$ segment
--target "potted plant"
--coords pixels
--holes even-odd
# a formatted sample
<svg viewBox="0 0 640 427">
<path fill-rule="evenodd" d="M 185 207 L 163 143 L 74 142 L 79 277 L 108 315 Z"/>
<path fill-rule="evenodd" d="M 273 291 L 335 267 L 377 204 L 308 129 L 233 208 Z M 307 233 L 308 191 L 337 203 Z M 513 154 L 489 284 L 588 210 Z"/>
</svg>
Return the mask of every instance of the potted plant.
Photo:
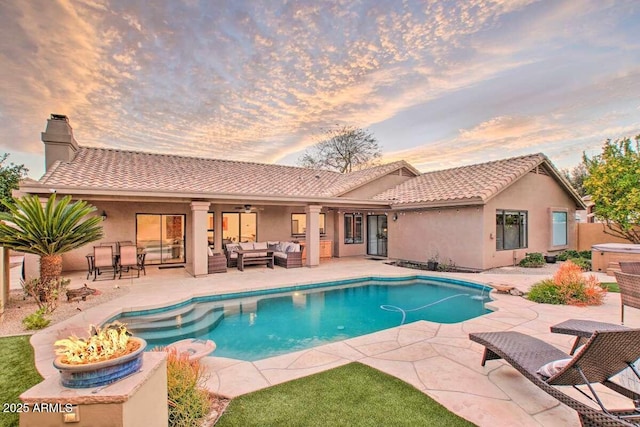
<svg viewBox="0 0 640 427">
<path fill-rule="evenodd" d="M 87 388 L 100 386 L 112 383 L 136 372 L 141 368 L 143 353 L 146 347 L 146 341 L 140 338 L 132 337 L 124 324 L 116 322 L 101 328 L 91 326 L 89 338 L 80 338 L 73 336 L 55 342 L 57 356 L 53 364 L 61 373 L 63 386 L 73 388 Z"/>
<path fill-rule="evenodd" d="M 438 264 L 439 256 L 438 252 L 434 252 L 428 260 L 427 265 L 428 270 L 433 271 L 437 271 L 438 267 Z"/>
</svg>

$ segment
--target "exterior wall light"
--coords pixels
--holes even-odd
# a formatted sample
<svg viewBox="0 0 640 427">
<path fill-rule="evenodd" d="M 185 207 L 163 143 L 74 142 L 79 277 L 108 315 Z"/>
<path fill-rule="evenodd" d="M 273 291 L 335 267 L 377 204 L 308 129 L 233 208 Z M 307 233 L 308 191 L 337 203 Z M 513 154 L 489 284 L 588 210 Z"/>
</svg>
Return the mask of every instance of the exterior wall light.
<svg viewBox="0 0 640 427">
<path fill-rule="evenodd" d="M 394 213 L 392 217 L 392 218 L 393 221 L 397 221 L 398 217 L 398 214 L 396 213 Z"/>
<path fill-rule="evenodd" d="M 107 214 L 105 210 L 103 210 L 101 214 L 101 217 L 104 222 L 107 218 Z"/>
</svg>

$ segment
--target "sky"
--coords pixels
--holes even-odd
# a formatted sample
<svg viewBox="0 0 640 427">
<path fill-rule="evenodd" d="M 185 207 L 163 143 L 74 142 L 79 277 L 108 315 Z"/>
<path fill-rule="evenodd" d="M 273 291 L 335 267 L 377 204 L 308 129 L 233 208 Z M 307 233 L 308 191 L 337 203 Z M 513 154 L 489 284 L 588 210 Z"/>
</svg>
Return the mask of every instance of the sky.
<svg viewBox="0 0 640 427">
<path fill-rule="evenodd" d="M 211 158 L 295 165 L 302 152 L 321 138 L 322 130 L 339 124 L 366 128 L 379 140 L 383 162 L 404 159 L 423 172 L 539 152 L 545 153 L 559 169 L 578 165 L 583 153 L 598 154 L 605 140 L 640 135 L 640 0 L 470 0 L 466 1 L 250 0 L 83 0 L 0 0 L 0 153 L 10 153 L 9 161 L 29 167 L 29 176 L 37 180 L 44 172 L 44 146 L 39 138 L 51 113 L 68 115 L 79 145 Z"/>
</svg>

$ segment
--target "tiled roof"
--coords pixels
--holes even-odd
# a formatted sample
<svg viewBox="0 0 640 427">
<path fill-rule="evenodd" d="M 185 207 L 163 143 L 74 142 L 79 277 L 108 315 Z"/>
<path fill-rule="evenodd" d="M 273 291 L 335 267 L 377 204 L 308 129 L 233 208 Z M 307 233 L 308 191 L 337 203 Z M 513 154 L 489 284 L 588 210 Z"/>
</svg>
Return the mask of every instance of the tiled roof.
<svg viewBox="0 0 640 427">
<path fill-rule="evenodd" d="M 386 175 L 399 169 L 406 168 L 416 175 L 421 174 L 409 164 L 405 160 L 398 161 L 373 167 L 345 174 L 342 174 L 337 178 L 336 182 L 330 191 L 336 195 L 340 195 L 352 190 L 353 189 Z"/>
<path fill-rule="evenodd" d="M 483 203 L 506 188 L 525 174 L 544 162 L 549 162 L 545 154 L 539 154 L 528 155 L 484 163 L 425 173 L 407 181 L 393 188 L 374 196 L 374 200 L 387 201 L 393 205 L 416 204 L 434 204 L 443 205 L 470 202 Z"/>
<path fill-rule="evenodd" d="M 80 147 L 73 162 L 56 162 L 37 183 L 42 187 L 71 189 L 155 193 L 193 193 L 205 195 L 236 195 L 299 198 L 336 198 L 371 181 L 401 169 L 417 176 L 375 196 L 371 200 L 398 207 L 412 205 L 432 205 L 443 206 L 464 203 L 483 203 L 506 188 L 525 174 L 543 163 L 558 176 L 555 169 L 544 154 L 536 154 L 421 174 L 405 161 L 399 161 L 345 174 L 323 170 L 277 165 L 158 154 L 110 149 Z"/>
<path fill-rule="evenodd" d="M 72 162 L 59 162 L 39 181 L 47 186 L 88 187 L 99 189 L 116 190 L 213 193 L 230 194 L 236 193 L 278 195 L 319 195 L 335 181 L 337 173 L 284 166 L 157 154 L 118 150 L 81 147 Z"/>
<path fill-rule="evenodd" d="M 109 190 L 121 190 L 149 192 L 175 192 L 211 194 L 234 194 L 303 197 L 335 197 L 340 194 L 401 167 L 410 167 L 404 162 L 397 162 L 348 174 L 288 166 L 157 154 L 109 149 L 81 147 L 72 162 L 58 162 L 38 181 L 41 185 L 53 188 L 57 186 Z"/>
</svg>

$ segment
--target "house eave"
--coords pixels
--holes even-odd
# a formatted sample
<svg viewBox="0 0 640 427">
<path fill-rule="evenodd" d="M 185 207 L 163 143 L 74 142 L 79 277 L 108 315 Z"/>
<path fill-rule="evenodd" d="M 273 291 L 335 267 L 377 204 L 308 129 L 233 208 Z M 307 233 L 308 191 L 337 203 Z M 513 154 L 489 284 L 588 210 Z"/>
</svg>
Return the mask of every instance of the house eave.
<svg viewBox="0 0 640 427">
<path fill-rule="evenodd" d="M 303 206 L 313 204 L 327 206 L 335 206 L 364 207 L 382 209 L 389 209 L 389 203 L 381 201 L 346 198 L 298 196 L 286 195 L 270 195 L 245 193 L 241 194 L 235 193 L 211 193 L 167 191 L 144 191 L 117 189 L 104 189 L 84 187 L 75 187 L 58 186 L 53 187 L 37 184 L 39 185 L 24 185 L 19 189 L 25 193 L 47 196 L 54 192 L 63 195 L 69 195 L 87 200 L 100 201 L 138 201 L 159 202 L 174 201 L 189 202 L 194 200 L 207 201 L 214 203 L 230 203 L 247 202 L 277 205 L 287 204 Z"/>
<path fill-rule="evenodd" d="M 473 206 L 485 205 L 485 200 L 479 198 L 451 199 L 453 200 L 442 200 L 426 202 L 405 203 L 397 204 L 391 203 L 391 209 L 399 211 L 404 210 L 429 209 L 438 208 Z"/>
</svg>

